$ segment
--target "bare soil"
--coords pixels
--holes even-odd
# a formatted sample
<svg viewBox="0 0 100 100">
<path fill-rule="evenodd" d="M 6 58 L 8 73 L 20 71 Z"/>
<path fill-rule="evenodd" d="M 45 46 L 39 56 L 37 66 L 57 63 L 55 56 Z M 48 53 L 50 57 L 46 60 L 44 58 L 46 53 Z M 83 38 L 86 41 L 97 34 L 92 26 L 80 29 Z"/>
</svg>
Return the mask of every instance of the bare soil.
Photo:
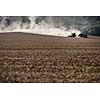
<svg viewBox="0 0 100 100">
<path fill-rule="evenodd" d="M 15 32 L 13 33 L 0 33 L 0 82 L 15 83 L 15 82 L 22 83 L 27 82 L 38 83 L 42 82 L 49 83 L 65 83 L 81 82 L 84 83 L 99 83 L 100 81 L 100 37 L 94 37 L 90 36 L 89 38 L 68 38 L 51 36 L 41 35 L 32 34 L 26 33 L 21 33 Z"/>
</svg>

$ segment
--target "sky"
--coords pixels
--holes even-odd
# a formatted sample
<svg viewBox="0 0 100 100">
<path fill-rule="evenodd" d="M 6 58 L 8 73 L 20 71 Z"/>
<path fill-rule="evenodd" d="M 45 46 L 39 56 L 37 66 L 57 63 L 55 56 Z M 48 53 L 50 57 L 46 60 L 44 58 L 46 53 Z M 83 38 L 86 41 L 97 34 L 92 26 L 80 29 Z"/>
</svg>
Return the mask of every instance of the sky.
<svg viewBox="0 0 100 100">
<path fill-rule="evenodd" d="M 100 17 L 98 16 L 90 16 L 92 17 L 88 16 L 0 16 L 0 32 L 16 31 L 20 31 L 24 32 L 40 34 L 52 35 L 59 36 L 66 36 L 70 35 L 70 33 L 74 32 L 78 34 L 83 33 L 85 33 L 95 35 L 100 35 L 99 31 L 99 27 Z M 98 31 L 94 32 L 94 30 L 96 29 Z M 91 28 L 92 29 L 92 33 L 91 30 Z M 87 31 L 88 28 L 88 33 Z M 92 28 L 95 28 L 95 29 L 94 29 Z"/>
</svg>

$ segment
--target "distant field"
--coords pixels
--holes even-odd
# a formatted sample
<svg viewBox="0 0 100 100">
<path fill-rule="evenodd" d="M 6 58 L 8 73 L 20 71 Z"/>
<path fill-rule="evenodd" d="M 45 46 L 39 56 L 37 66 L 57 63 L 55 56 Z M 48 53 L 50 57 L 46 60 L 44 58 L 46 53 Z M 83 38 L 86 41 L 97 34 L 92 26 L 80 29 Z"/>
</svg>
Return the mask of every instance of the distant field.
<svg viewBox="0 0 100 100">
<path fill-rule="evenodd" d="M 100 37 L 94 37 L 84 38 L 72 38 L 58 37 L 52 36 L 40 35 L 24 33 L 20 33 L 14 32 L 16 33 L 0 33 L 0 82 L 49 82 L 96 82 L 100 82 Z"/>
</svg>

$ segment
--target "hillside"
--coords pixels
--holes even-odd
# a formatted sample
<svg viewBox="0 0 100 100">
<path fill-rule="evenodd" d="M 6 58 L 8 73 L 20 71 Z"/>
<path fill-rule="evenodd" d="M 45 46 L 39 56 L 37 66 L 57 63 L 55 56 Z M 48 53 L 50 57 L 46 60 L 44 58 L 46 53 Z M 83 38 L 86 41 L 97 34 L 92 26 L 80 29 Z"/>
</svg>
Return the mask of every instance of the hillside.
<svg viewBox="0 0 100 100">
<path fill-rule="evenodd" d="M 24 33 L 18 32 L 14 32 L 10 33 L 0 33 L 0 78 L 0 82 L 100 82 L 100 59 L 99 61 L 100 55 L 100 37 L 97 37 L 89 36 L 89 38 L 69 38 L 44 35 Z"/>
</svg>

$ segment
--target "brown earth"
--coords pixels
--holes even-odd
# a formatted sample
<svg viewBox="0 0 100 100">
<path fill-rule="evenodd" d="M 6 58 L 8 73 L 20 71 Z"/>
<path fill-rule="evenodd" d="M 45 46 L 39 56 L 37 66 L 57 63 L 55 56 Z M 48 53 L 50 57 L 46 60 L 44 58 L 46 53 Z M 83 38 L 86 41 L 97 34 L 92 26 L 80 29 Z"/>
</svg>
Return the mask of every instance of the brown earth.
<svg viewBox="0 0 100 100">
<path fill-rule="evenodd" d="M 96 82 L 100 82 L 100 37 L 96 37 L 82 38 L 68 38 L 51 36 L 31 34 L 24 33 L 20 33 L 14 32 L 16 33 L 0 33 L 0 82 L 43 82 L 58 82 L 56 83 L 61 82 L 59 83 L 66 82 L 92 82 L 92 83 Z"/>
</svg>

